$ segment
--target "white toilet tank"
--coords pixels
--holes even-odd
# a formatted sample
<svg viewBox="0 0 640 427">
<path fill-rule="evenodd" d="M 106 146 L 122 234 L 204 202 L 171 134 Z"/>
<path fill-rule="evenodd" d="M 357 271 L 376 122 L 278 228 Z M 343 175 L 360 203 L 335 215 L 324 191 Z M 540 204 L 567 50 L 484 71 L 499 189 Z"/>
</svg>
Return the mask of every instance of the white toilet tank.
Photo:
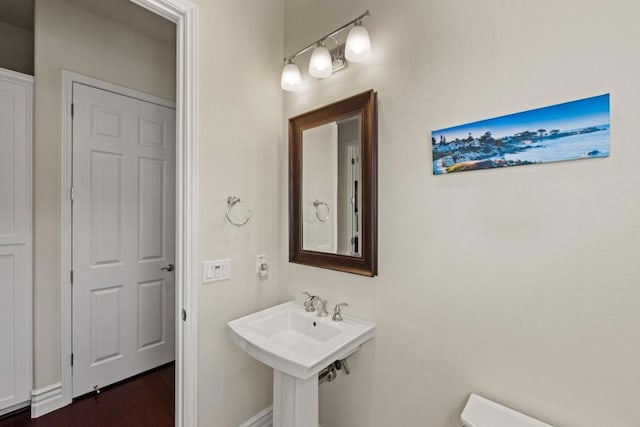
<svg viewBox="0 0 640 427">
<path fill-rule="evenodd" d="M 494 402 L 477 395 L 471 394 L 461 416 L 464 427 L 553 427 L 551 425 L 535 419 Z"/>
</svg>

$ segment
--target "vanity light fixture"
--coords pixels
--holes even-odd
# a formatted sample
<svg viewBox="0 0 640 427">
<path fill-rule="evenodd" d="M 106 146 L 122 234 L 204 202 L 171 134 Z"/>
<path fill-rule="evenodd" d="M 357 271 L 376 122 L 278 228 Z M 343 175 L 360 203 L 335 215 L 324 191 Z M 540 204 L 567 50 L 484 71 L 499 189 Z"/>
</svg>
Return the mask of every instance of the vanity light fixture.
<svg viewBox="0 0 640 427">
<path fill-rule="evenodd" d="M 330 77 L 332 73 L 333 63 L 329 50 L 327 49 L 325 41 L 320 41 L 313 51 L 309 64 L 309 74 L 313 77 L 320 79 L 321 78 L 326 78 Z"/>
<path fill-rule="evenodd" d="M 363 62 L 370 58 L 371 50 L 371 43 L 368 32 L 362 24 L 362 20 L 370 15 L 370 11 L 366 12 L 337 29 L 312 43 L 288 57 L 284 59 L 284 66 L 281 77 L 281 88 L 286 91 L 296 91 L 301 88 L 302 76 L 299 68 L 294 62 L 295 58 L 313 49 L 309 65 L 309 74 L 315 78 L 329 78 L 333 72 L 345 67 L 344 57 L 351 62 Z M 326 46 L 326 40 L 334 36 L 353 25 L 348 35 L 346 45 L 339 45 L 336 49 L 329 51 Z"/>
<path fill-rule="evenodd" d="M 360 19 L 349 32 L 346 43 L 345 54 L 347 60 L 356 63 L 363 62 L 369 59 L 371 54 L 371 41 L 367 29 L 362 25 L 362 21 Z"/>
<path fill-rule="evenodd" d="M 300 89 L 302 81 L 302 77 L 299 69 L 297 65 L 296 65 L 292 59 L 288 60 L 283 69 L 281 79 L 281 86 L 283 90 L 290 91 L 296 91 Z"/>
</svg>

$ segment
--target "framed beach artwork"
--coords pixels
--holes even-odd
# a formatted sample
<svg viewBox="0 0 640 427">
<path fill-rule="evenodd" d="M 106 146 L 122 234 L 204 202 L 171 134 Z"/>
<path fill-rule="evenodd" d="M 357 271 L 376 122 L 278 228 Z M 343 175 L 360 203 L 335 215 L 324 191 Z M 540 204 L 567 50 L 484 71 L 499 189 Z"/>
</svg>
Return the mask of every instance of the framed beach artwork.
<svg viewBox="0 0 640 427">
<path fill-rule="evenodd" d="M 602 157 L 608 157 L 610 152 L 610 133 L 609 94 L 579 100 L 443 129 L 432 132 L 433 172 L 435 175 L 474 170 Z"/>
</svg>

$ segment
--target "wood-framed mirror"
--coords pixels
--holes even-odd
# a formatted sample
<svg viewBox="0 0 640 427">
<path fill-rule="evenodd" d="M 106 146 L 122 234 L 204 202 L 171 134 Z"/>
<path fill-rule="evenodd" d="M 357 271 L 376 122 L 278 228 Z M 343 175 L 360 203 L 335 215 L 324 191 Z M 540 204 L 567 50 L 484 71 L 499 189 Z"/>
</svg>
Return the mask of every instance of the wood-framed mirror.
<svg viewBox="0 0 640 427">
<path fill-rule="evenodd" d="M 365 92 L 289 119 L 289 262 L 369 276 L 377 276 L 377 94 L 372 90 Z"/>
</svg>

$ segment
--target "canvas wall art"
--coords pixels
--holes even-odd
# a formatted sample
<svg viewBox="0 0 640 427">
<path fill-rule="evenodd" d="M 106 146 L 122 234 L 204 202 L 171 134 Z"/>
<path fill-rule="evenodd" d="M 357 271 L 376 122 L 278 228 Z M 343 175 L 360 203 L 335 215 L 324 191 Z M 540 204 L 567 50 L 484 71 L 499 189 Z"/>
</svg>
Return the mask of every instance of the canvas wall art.
<svg viewBox="0 0 640 427">
<path fill-rule="evenodd" d="M 439 130 L 432 132 L 433 171 L 434 175 L 473 170 L 572 160 L 610 156 L 610 143 L 609 94 L 598 96 L 457 126 Z"/>
</svg>

